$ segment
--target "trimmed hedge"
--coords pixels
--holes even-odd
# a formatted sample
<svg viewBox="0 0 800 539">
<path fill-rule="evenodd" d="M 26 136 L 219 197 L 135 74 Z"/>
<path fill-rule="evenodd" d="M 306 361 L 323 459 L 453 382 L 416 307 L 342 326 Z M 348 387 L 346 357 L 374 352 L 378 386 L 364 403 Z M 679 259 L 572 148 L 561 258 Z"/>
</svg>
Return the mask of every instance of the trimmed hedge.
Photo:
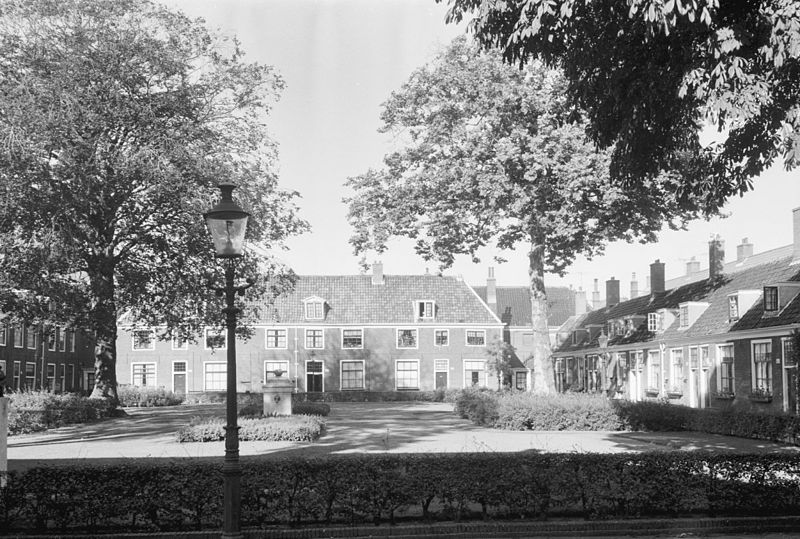
<svg viewBox="0 0 800 539">
<path fill-rule="evenodd" d="M 88 422 L 110 416 L 114 410 L 105 399 L 92 399 L 72 393 L 54 393 L 46 391 L 34 391 L 26 390 L 7 393 L 9 400 L 8 429 L 8 435 L 30 433 L 71 424 Z"/>
<path fill-rule="evenodd" d="M 330 405 L 319 402 L 292 402 L 292 413 L 299 415 L 313 415 L 325 417 L 329 415 L 330 411 Z"/>
<path fill-rule="evenodd" d="M 241 418 L 237 421 L 239 428 L 239 440 L 244 441 L 312 441 L 318 439 L 324 430 L 325 424 L 323 420 L 316 416 L 303 415 L 297 416 L 258 418 Z M 182 427 L 177 434 L 178 442 L 195 442 L 224 441 L 226 420 L 222 418 L 196 418 L 192 419 L 189 425 Z"/>
<path fill-rule="evenodd" d="M 571 393 L 555 396 L 546 396 L 533 393 L 504 393 L 496 400 L 497 417 L 493 423 L 496 428 L 515 430 L 546 430 L 550 431 L 573 430 L 596 430 L 611 431 L 624 430 L 628 425 L 617 412 L 612 402 L 603 396 L 596 394 Z"/>
<path fill-rule="evenodd" d="M 176 394 L 163 388 L 143 387 L 128 385 L 119 385 L 117 389 L 120 405 L 124 407 L 152 407 L 180 405 L 184 400 L 184 396 Z"/>
<path fill-rule="evenodd" d="M 316 458 L 244 459 L 242 483 L 242 523 L 246 528 L 276 525 L 380 523 L 386 521 L 457 521 L 466 519 L 581 518 L 585 519 L 697 516 L 800 515 L 800 454 L 737 455 L 696 452 L 629 454 L 444 453 L 434 454 L 352 454 Z M 223 483 L 220 462 L 152 461 L 103 466 L 54 466 L 10 474 L 8 487 L 0 491 L 0 532 L 140 532 L 199 529 L 216 530 L 221 527 Z"/>
<path fill-rule="evenodd" d="M 431 391 L 343 391 L 319 392 L 302 392 L 293 394 L 293 402 L 405 402 L 412 401 L 435 402 L 453 402 L 461 390 L 453 389 L 439 389 Z"/>
</svg>

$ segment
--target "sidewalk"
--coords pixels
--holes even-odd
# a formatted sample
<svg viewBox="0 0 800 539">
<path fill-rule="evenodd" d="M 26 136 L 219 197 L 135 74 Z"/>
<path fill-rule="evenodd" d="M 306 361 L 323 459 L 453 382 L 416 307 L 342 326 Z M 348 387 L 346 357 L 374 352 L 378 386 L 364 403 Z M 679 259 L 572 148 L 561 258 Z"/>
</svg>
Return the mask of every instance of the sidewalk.
<svg viewBox="0 0 800 539">
<path fill-rule="evenodd" d="M 514 452 L 521 451 L 618 453 L 622 452 L 707 450 L 743 453 L 788 452 L 800 451 L 800 447 L 755 440 L 692 432 L 659 433 L 574 431 L 503 431 L 478 427 L 452 414 L 452 405 L 444 403 L 402 402 L 398 403 L 332 403 L 326 434 L 315 443 L 281 442 L 240 442 L 240 454 L 245 457 L 283 455 L 288 453 L 310 455 L 374 452 L 382 453 L 433 452 Z M 70 426 L 39 433 L 9 437 L 8 458 L 11 471 L 43 463 L 55 464 L 84 459 L 167 458 L 221 458 L 224 453 L 224 442 L 178 443 L 174 434 L 194 416 L 224 416 L 223 405 L 188 405 L 162 408 L 127 409 L 128 417 L 114 418 L 91 424 Z"/>
</svg>

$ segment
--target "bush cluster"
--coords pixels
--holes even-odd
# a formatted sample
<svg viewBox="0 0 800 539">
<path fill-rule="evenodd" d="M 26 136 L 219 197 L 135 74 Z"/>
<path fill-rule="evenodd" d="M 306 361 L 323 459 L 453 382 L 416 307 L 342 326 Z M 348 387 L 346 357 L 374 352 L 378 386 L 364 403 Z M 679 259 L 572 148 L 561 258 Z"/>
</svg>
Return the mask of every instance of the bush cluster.
<svg viewBox="0 0 800 539">
<path fill-rule="evenodd" d="M 611 401 L 601 395 L 580 393 L 568 393 L 555 396 L 548 396 L 525 392 L 516 392 L 501 394 L 497 399 L 497 417 L 492 424 L 498 428 L 513 430 L 547 430 L 552 431 L 573 430 L 577 431 L 590 430 L 617 431 L 625 429 L 627 425 L 617 412 Z"/>
<path fill-rule="evenodd" d="M 498 419 L 498 401 L 501 395 L 488 389 L 469 388 L 459 391 L 454 400 L 454 410 L 455 414 L 462 418 L 467 419 L 478 425 L 490 426 L 494 426 Z"/>
<path fill-rule="evenodd" d="M 303 415 L 328 416 L 330 412 L 330 405 L 322 402 L 292 402 L 292 414 Z"/>
<path fill-rule="evenodd" d="M 12 435 L 36 432 L 69 424 L 83 423 L 109 416 L 114 411 L 107 400 L 101 399 L 92 399 L 70 393 L 56 393 L 39 390 L 24 390 L 9 393 L 8 435 Z"/>
<path fill-rule="evenodd" d="M 696 452 L 634 454 L 550 454 L 522 453 L 354 454 L 312 458 L 293 456 L 269 459 L 246 459 L 242 468 L 242 522 L 245 527 L 302 524 L 350 524 L 408 521 L 448 521 L 478 518 L 504 519 L 569 517 L 586 519 L 697 516 L 791 515 L 800 513 L 800 454 L 737 455 Z M 137 532 L 220 529 L 223 480 L 220 463 L 154 461 L 99 466 L 63 466 L 31 469 L 10 475 L 8 487 L 0 491 L 0 533 L 43 533 L 55 530 L 63 533 L 128 531 Z"/>
<path fill-rule="evenodd" d="M 164 388 L 143 387 L 128 385 L 119 385 L 117 389 L 120 406 L 127 407 L 144 407 L 171 406 L 181 404 L 184 400 L 184 396 L 175 393 Z"/>
<path fill-rule="evenodd" d="M 256 418 L 242 418 L 238 420 L 239 430 L 239 440 L 244 441 L 314 441 L 323 433 L 325 422 L 317 416 L 304 415 L 299 416 Z M 196 442 L 223 441 L 225 437 L 225 420 L 221 418 L 201 418 L 195 417 L 190 423 L 179 430 L 177 436 L 178 442 Z"/>
</svg>

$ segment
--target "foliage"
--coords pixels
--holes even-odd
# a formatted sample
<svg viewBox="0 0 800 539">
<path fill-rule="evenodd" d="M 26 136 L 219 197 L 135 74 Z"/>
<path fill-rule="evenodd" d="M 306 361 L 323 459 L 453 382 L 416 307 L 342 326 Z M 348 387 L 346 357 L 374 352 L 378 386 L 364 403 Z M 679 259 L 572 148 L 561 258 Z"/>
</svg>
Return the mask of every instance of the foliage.
<svg viewBox="0 0 800 539">
<path fill-rule="evenodd" d="M 454 404 L 454 413 L 460 417 L 471 421 L 476 424 L 481 425 L 493 426 L 498 418 L 498 402 L 499 398 L 498 393 L 485 389 L 469 388 L 461 391 L 455 399 Z"/>
<path fill-rule="evenodd" d="M 239 440 L 244 441 L 314 441 L 321 435 L 325 427 L 325 422 L 317 416 L 307 415 L 258 418 L 254 417 L 238 419 L 239 431 Z M 191 420 L 190 424 L 181 428 L 177 434 L 178 442 L 198 442 L 221 441 L 225 440 L 225 420 L 221 418 L 204 418 L 196 417 Z"/>
<path fill-rule="evenodd" d="M 325 403 L 307 402 L 292 402 L 292 414 L 305 415 L 328 416 L 330 412 L 330 405 Z"/>
<path fill-rule="evenodd" d="M 404 391 L 327 391 L 323 393 L 293 393 L 293 402 L 406 402 L 412 401 L 435 402 L 453 402 L 454 397 L 461 391 L 457 389 L 436 389 L 438 390 Z"/>
<path fill-rule="evenodd" d="M 625 430 L 627 426 L 618 414 L 610 401 L 601 394 L 568 393 L 557 395 L 541 395 L 524 392 L 516 392 L 502 394 L 497 401 L 497 417 L 492 426 L 503 429 L 514 430 L 526 430 L 559 431 L 563 430 L 580 431 L 586 430 L 597 431 L 612 431 Z"/>
<path fill-rule="evenodd" d="M 221 324 L 218 302 L 205 284 L 217 274 L 201 214 L 211 207 L 219 180 L 237 182 L 236 198 L 251 215 L 247 238 L 265 248 L 280 246 L 283 239 L 308 227 L 296 216 L 295 193 L 280 190 L 276 178 L 276 148 L 266 128 L 266 116 L 284 84 L 271 67 L 245 62 L 238 42 L 208 31 L 201 19 L 194 20 L 149 0 L 0 1 L 0 291 L 0 311 L 26 321 L 55 320 L 64 325 L 89 329 L 96 338 L 96 383 L 94 395 L 116 399 L 116 338 L 118 316 L 125 313 L 131 323 L 164 328 L 162 339 L 174 334 L 192 339 L 204 326 Z M 247 252 L 240 274 L 265 277 L 250 298 L 274 296 L 291 283 L 292 273 L 257 250 Z"/>
<path fill-rule="evenodd" d="M 70 393 L 63 393 L 59 394 L 41 390 L 11 391 L 5 395 L 9 398 L 8 429 L 8 435 L 31 433 L 70 424 L 87 422 L 110 416 L 111 409 L 106 401 L 89 398 Z"/>
<path fill-rule="evenodd" d="M 171 406 L 181 404 L 184 399 L 184 395 L 179 395 L 162 387 L 157 388 L 151 387 L 144 387 L 129 385 L 122 385 L 118 387 L 118 395 L 120 405 L 126 407 L 142 407 Z"/>
<path fill-rule="evenodd" d="M 632 186 L 665 171 L 681 169 L 682 181 L 676 188 L 684 207 L 700 207 L 708 216 L 717 213 L 728 197 L 750 190 L 753 179 L 782 155 L 786 168 L 794 168 L 800 159 L 800 87 L 795 83 L 800 75 L 800 5 L 794 0 L 769 0 L 761 2 L 721 2 L 717 0 L 633 0 L 626 3 L 583 0 L 513 0 L 495 3 L 473 0 L 450 0 L 449 22 L 470 18 L 470 28 L 484 47 L 500 50 L 508 63 L 523 64 L 539 59 L 563 68 L 569 81 L 567 92 L 572 102 L 587 111 L 590 136 L 603 148 L 613 148 L 612 177 L 619 185 Z M 720 130 L 723 142 L 702 148 L 699 136 L 705 118 Z"/>
<path fill-rule="evenodd" d="M 313 458 L 295 457 L 246 460 L 242 468 L 242 522 L 245 528 L 305 524 L 377 524 L 398 519 L 452 521 L 468 519 L 517 520 L 521 518 L 551 519 L 565 516 L 590 519 L 633 519 L 687 515 L 699 516 L 796 515 L 800 509 L 800 456 L 793 454 L 734 455 L 690 452 L 628 454 L 448 453 L 424 454 L 352 454 Z M 97 466 L 52 466 L 11 473 L 7 489 L 0 490 L 0 529 L 4 532 L 154 532 L 220 529 L 222 514 L 222 474 L 220 462 L 154 461 Z"/>
<path fill-rule="evenodd" d="M 597 255 L 609 240 L 652 240 L 665 223 L 676 228 L 697 215 L 692 211 L 682 211 L 675 193 L 678 177 L 674 174 L 659 175 L 624 189 L 610 182 L 608 152 L 601 152 L 586 138 L 583 112 L 567 103 L 567 82 L 561 73 L 534 62 L 520 69 L 505 64 L 497 53 L 479 51 L 476 45 L 460 37 L 427 65 L 415 71 L 404 85 L 390 96 L 382 110 L 383 131 L 393 133 L 402 146 L 384 157 L 384 167 L 350 178 L 347 183 L 355 195 L 344 200 L 349 204 L 348 218 L 355 231 L 350 241 L 357 253 L 383 252 L 392 236 L 414 239 L 416 252 L 427 260 L 436 259 L 443 269 L 450 266 L 458 255 L 468 255 L 477 263 L 479 251 L 490 244 L 502 251 L 526 246 L 529 250 L 529 282 L 532 309 L 534 390 L 545 391 L 552 386 L 544 272 L 563 274 L 576 257 Z"/>
<path fill-rule="evenodd" d="M 486 349 L 487 361 L 487 372 L 496 376 L 498 388 L 498 390 L 503 389 L 503 380 L 512 376 L 512 359 L 516 351 L 515 347 L 499 338 L 497 338 L 488 344 Z"/>
</svg>

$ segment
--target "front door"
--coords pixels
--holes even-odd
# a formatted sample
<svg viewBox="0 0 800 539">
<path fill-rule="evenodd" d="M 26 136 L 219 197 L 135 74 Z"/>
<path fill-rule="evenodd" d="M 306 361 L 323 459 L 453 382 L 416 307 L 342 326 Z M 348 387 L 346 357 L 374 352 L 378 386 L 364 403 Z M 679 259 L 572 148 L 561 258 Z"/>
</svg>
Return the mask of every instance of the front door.
<svg viewBox="0 0 800 539">
<path fill-rule="evenodd" d="M 323 392 L 323 382 L 322 361 L 306 361 L 306 392 Z"/>
<path fill-rule="evenodd" d="M 446 389 L 448 386 L 448 372 L 435 372 L 435 389 Z"/>
</svg>

